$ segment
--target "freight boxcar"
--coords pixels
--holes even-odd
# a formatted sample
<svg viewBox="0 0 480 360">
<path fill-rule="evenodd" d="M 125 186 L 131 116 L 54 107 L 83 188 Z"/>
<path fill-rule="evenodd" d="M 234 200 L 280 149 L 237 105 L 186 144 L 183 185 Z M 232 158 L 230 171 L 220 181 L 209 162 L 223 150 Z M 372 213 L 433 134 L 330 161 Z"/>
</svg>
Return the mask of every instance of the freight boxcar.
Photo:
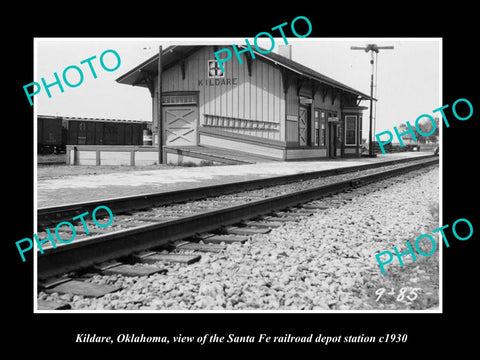
<svg viewBox="0 0 480 360">
<path fill-rule="evenodd" d="M 143 145 L 143 130 L 148 129 L 151 123 L 144 121 L 105 119 L 48 116 L 40 115 L 37 117 L 38 125 L 38 153 L 53 153 L 64 152 L 67 145 Z"/>
<path fill-rule="evenodd" d="M 62 125 L 62 117 L 48 116 L 38 116 L 37 121 L 37 147 L 38 153 L 43 154 L 57 153 L 61 152 L 65 152 L 66 139 L 67 135 L 67 131 Z"/>
<path fill-rule="evenodd" d="M 120 120 L 104 119 L 94 119 L 72 118 L 64 118 L 64 124 L 68 130 L 67 145 L 143 145 L 143 130 L 148 128 L 148 122 Z"/>
</svg>

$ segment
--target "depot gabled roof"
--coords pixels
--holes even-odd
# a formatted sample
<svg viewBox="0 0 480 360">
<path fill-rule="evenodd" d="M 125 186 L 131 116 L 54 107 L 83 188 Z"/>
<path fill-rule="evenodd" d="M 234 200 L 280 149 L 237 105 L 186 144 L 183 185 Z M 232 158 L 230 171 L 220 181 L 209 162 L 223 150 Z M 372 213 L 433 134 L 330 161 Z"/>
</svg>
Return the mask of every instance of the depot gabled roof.
<svg viewBox="0 0 480 360">
<path fill-rule="evenodd" d="M 299 75 L 318 82 L 358 96 L 362 100 L 377 100 L 351 87 L 341 83 L 312 69 L 305 66 L 297 62 L 275 53 L 271 52 L 267 54 L 260 53 L 254 50 L 255 56 L 283 67 Z M 158 54 L 156 54 L 115 80 L 119 83 L 147 87 L 142 72 L 149 73 L 156 76 L 158 72 Z M 181 58 L 183 58 L 198 50 L 200 47 L 209 45 L 194 45 L 190 46 L 180 45 L 174 45 L 167 48 L 162 51 L 162 68 L 165 69 L 174 64 Z M 217 45 L 219 49 L 224 48 L 226 45 Z"/>
</svg>

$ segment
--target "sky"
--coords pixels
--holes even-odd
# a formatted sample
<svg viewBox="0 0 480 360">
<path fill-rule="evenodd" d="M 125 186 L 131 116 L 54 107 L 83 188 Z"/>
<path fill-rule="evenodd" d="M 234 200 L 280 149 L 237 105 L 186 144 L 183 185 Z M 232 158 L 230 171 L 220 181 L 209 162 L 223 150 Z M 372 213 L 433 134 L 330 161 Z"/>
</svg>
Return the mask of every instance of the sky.
<svg viewBox="0 0 480 360">
<path fill-rule="evenodd" d="M 152 105 L 149 91 L 143 87 L 135 87 L 117 83 L 117 78 L 157 53 L 160 46 L 191 44 L 224 44 L 228 46 L 234 43 L 240 45 L 246 42 L 241 38 L 174 39 L 150 38 L 143 39 L 131 38 L 63 38 L 57 39 L 37 38 L 35 42 L 34 81 L 40 82 L 43 77 L 47 84 L 54 82 L 54 71 L 61 77 L 64 69 L 72 64 L 83 70 L 84 78 L 78 87 L 69 87 L 64 84 L 64 93 L 56 86 L 50 87 L 51 99 L 43 89 L 34 99 L 36 114 L 41 115 L 138 120 L 151 121 Z M 287 38 L 292 47 L 292 59 L 319 72 L 369 95 L 371 73 L 370 54 L 360 50 L 351 50 L 350 46 L 364 46 L 372 43 L 382 46 L 394 46 L 394 50 L 381 50 L 376 59 L 377 71 L 377 87 L 376 124 L 374 134 L 386 130 L 392 131 L 393 127 L 409 121 L 413 125 L 417 117 L 423 114 L 433 114 L 432 110 L 442 106 L 441 101 L 441 38 L 351 38 L 306 38 Z M 118 69 L 110 72 L 104 70 L 99 63 L 100 54 L 109 49 L 115 50 L 122 60 Z M 106 53 L 104 59 L 106 67 L 113 68 L 116 64 L 116 58 L 110 53 Z M 368 136 L 369 110 L 364 110 L 363 138 Z M 68 79 L 72 84 L 80 81 L 76 70 L 68 70 Z M 80 61 L 96 56 L 91 62 L 97 75 L 95 80 L 87 64 Z M 259 38 L 259 46 L 270 49 L 270 39 Z M 279 44 L 283 44 L 283 38 L 275 38 L 275 47 L 273 51 L 277 52 Z M 362 105 L 369 106 L 369 101 L 362 101 Z"/>
</svg>

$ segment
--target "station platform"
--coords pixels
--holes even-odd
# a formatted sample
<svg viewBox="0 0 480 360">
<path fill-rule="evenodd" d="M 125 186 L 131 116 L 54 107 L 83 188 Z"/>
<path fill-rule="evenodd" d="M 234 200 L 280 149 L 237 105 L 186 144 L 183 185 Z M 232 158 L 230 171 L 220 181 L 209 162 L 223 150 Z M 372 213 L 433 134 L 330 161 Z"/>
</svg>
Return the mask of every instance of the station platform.
<svg viewBox="0 0 480 360">
<path fill-rule="evenodd" d="M 167 163 L 170 157 L 172 157 L 176 164 L 186 160 L 194 161 L 200 164 L 202 160 L 215 164 L 228 165 L 249 164 L 262 163 L 276 161 L 282 161 L 278 159 L 271 159 L 248 153 L 239 151 L 220 148 L 216 148 L 203 146 L 194 146 L 172 147 L 164 147 L 167 158 Z"/>
<path fill-rule="evenodd" d="M 359 165 L 408 158 L 414 158 L 432 154 L 432 152 L 420 152 L 408 152 L 379 155 L 375 158 L 329 159 L 311 161 L 267 162 L 252 164 L 187 167 L 176 167 L 172 168 L 127 170 L 104 174 L 66 176 L 59 178 L 45 178 L 37 180 L 36 187 L 37 208 L 64 204 L 157 192 L 163 192 L 212 185 L 271 177 Z"/>
</svg>

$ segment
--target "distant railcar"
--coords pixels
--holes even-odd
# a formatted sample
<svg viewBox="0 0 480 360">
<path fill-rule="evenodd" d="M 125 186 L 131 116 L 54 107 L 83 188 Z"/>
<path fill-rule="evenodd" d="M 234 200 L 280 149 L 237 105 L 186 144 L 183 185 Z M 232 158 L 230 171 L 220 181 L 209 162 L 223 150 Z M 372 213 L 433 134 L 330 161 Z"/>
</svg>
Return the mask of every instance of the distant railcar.
<svg viewBox="0 0 480 360">
<path fill-rule="evenodd" d="M 62 117 L 46 116 L 38 116 L 37 121 L 37 148 L 38 153 L 42 154 L 57 153 L 65 151 L 66 139 L 67 135 L 66 130 L 62 125 Z"/>
<path fill-rule="evenodd" d="M 64 152 L 67 145 L 143 145 L 143 131 L 149 128 L 149 123 L 144 121 L 82 118 L 63 117 L 45 116 L 39 115 L 37 119 L 38 123 L 38 152 L 43 154 Z"/>
<path fill-rule="evenodd" d="M 137 122 L 121 120 L 101 119 L 98 120 L 92 119 L 64 118 L 64 124 L 68 130 L 68 134 L 67 145 L 143 145 L 143 130 L 148 128 L 148 122 Z"/>
</svg>

